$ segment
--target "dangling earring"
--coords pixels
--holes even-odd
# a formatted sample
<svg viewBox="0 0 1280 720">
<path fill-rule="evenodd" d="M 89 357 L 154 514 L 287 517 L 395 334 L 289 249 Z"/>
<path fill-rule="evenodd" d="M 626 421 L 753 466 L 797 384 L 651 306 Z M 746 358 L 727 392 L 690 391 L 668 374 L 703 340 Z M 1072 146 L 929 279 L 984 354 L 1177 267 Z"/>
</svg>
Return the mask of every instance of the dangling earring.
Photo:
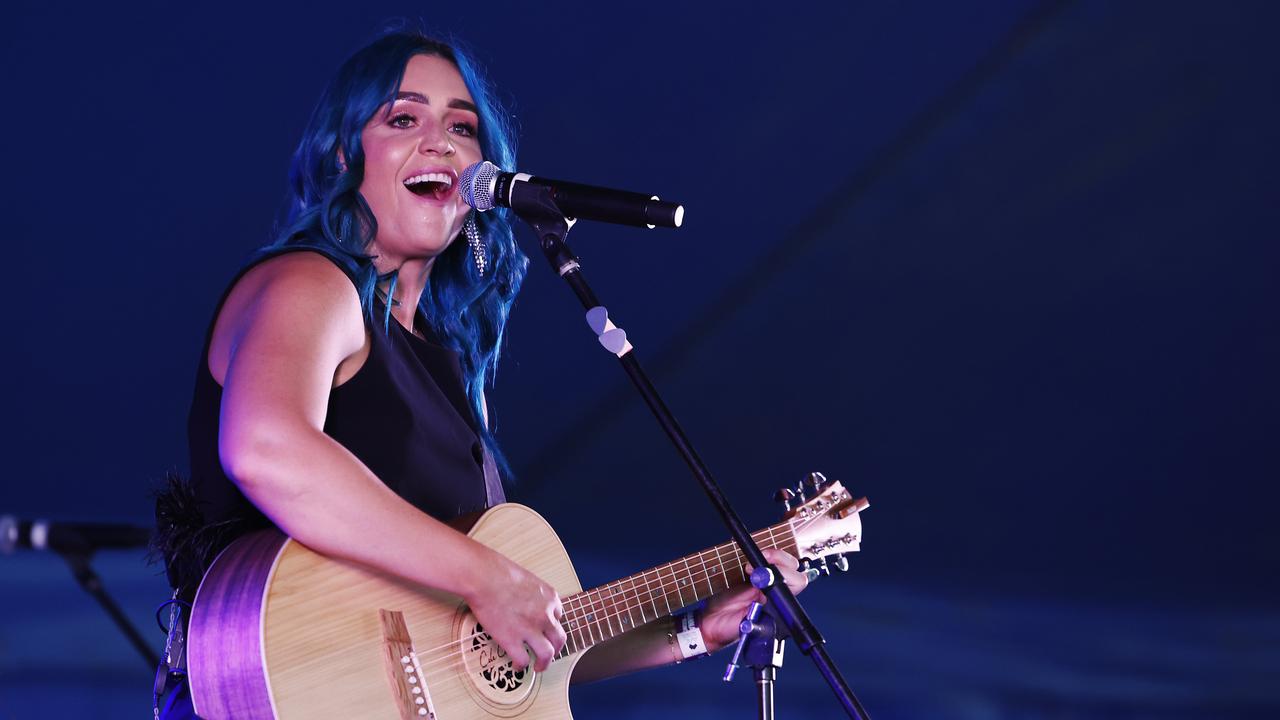
<svg viewBox="0 0 1280 720">
<path fill-rule="evenodd" d="M 478 274 L 483 277 L 488 264 L 487 252 L 481 235 L 475 222 L 475 211 L 471 211 L 464 222 L 463 231 L 469 245 Z"/>
</svg>

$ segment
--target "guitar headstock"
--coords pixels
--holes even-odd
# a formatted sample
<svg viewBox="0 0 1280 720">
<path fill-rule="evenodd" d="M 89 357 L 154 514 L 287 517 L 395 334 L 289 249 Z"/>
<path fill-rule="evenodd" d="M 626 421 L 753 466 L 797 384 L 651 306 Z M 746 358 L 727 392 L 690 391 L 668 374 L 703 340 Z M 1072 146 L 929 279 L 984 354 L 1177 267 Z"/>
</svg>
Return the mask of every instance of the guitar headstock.
<svg viewBox="0 0 1280 720">
<path fill-rule="evenodd" d="M 820 473 L 812 473 L 807 480 L 812 498 L 805 499 L 803 484 L 794 491 L 788 488 L 780 491 L 777 496 L 789 509 L 785 517 L 793 533 L 799 557 L 806 570 L 811 562 L 821 572 L 829 572 L 828 558 L 835 556 L 835 566 L 842 571 L 848 569 L 848 562 L 843 553 L 859 551 L 862 529 L 859 513 L 870 506 L 865 497 L 855 499 L 838 481 L 829 481 Z"/>
</svg>

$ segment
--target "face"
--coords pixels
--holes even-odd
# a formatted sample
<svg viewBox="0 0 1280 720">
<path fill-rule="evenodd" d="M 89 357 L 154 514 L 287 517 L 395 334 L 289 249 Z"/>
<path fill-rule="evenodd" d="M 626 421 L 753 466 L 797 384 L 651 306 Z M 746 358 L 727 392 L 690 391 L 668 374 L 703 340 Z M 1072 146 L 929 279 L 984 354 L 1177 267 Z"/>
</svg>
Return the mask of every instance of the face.
<svg viewBox="0 0 1280 720">
<path fill-rule="evenodd" d="M 482 159 L 477 130 L 478 120 L 473 100 L 455 65 L 437 56 L 416 55 L 407 62 L 399 92 L 388 113 L 380 109 L 361 132 L 365 158 L 364 176 L 359 190 L 379 223 L 370 253 L 379 256 L 378 265 L 382 271 L 416 260 L 430 260 L 444 250 L 459 233 L 468 210 L 458 191 L 458 176 L 463 169 Z"/>
</svg>

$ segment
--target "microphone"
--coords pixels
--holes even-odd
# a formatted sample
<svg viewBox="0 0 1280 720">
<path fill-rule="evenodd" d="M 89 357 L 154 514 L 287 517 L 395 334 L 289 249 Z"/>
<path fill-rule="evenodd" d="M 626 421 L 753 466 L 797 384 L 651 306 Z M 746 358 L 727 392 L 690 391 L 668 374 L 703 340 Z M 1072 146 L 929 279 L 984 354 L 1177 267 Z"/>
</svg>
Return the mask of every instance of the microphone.
<svg viewBox="0 0 1280 720">
<path fill-rule="evenodd" d="M 11 554 L 16 550 L 28 549 L 61 552 L 82 553 L 111 548 L 130 548 L 146 546 L 150 539 L 151 529 L 134 526 L 98 523 L 66 523 L 41 520 L 22 520 L 10 515 L 0 516 L 0 554 Z"/>
<path fill-rule="evenodd" d="M 549 189 L 558 208 L 568 217 L 652 228 L 659 226 L 676 228 L 682 225 L 684 210 L 681 204 L 662 201 L 656 196 L 537 177 L 528 174 L 506 172 L 486 160 L 465 169 L 460 176 L 461 193 L 465 202 L 481 213 L 495 207 L 511 207 L 512 193 L 519 183 L 524 183 Z"/>
</svg>

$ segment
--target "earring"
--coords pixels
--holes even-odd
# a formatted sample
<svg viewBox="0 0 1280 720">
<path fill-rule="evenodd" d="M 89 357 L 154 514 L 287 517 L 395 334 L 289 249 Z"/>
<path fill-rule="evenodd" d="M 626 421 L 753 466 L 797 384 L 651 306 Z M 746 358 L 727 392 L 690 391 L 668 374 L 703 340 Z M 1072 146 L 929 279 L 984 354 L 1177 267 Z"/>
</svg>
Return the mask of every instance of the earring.
<svg viewBox="0 0 1280 720">
<path fill-rule="evenodd" d="M 478 274 L 483 277 L 488 264 L 487 252 L 481 235 L 475 222 L 475 211 L 471 211 L 464 222 L 463 231 L 469 245 Z"/>
</svg>

